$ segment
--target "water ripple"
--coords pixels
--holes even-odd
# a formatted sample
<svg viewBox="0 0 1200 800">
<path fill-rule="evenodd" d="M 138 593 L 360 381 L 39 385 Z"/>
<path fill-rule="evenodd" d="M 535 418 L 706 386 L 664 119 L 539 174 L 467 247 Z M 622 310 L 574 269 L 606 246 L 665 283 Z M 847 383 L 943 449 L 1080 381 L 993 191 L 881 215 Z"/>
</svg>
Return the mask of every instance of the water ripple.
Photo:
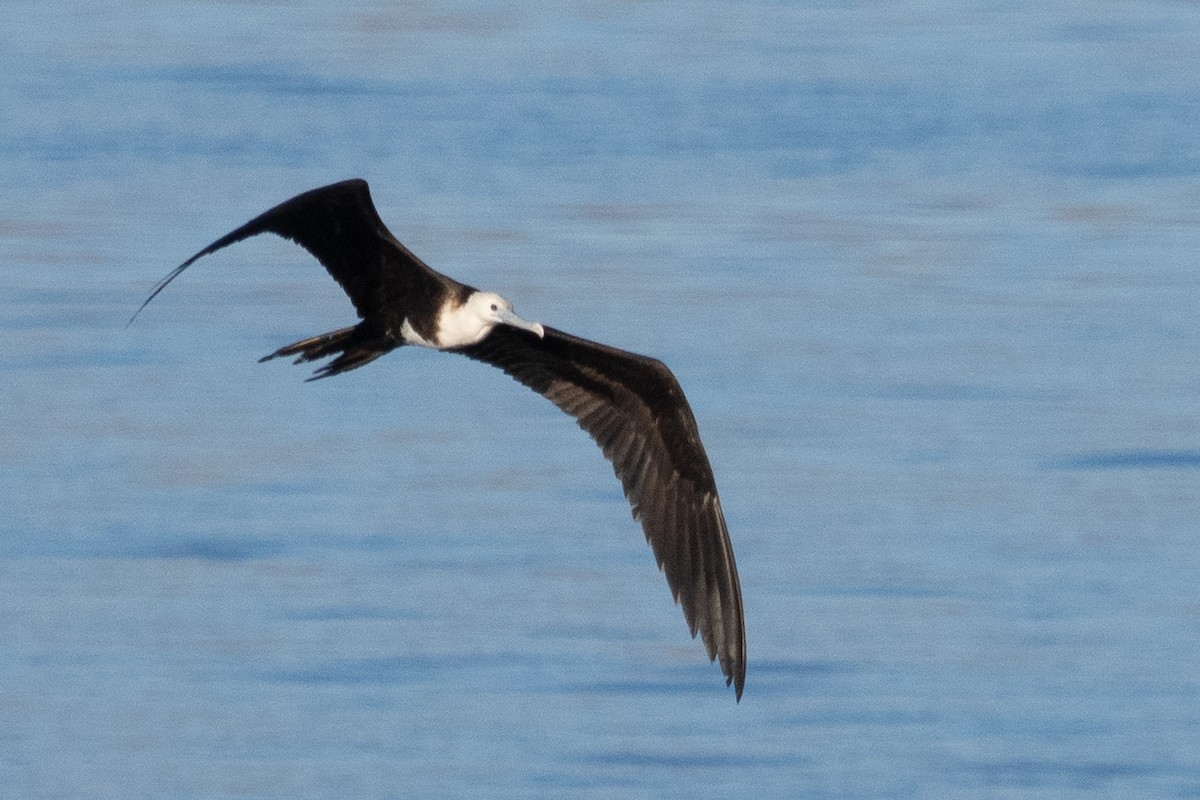
<svg viewBox="0 0 1200 800">
<path fill-rule="evenodd" d="M 1200 450 L 1129 450 L 1123 451 L 1100 452 L 1055 460 L 1047 463 L 1045 468 L 1060 470 L 1127 470 L 1150 469 L 1200 469 Z"/>
</svg>

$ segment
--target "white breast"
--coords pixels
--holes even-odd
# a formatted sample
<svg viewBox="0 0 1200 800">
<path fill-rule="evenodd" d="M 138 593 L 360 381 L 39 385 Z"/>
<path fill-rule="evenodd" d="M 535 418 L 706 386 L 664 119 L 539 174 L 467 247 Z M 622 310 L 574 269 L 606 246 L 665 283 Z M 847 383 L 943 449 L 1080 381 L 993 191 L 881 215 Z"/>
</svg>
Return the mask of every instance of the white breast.
<svg viewBox="0 0 1200 800">
<path fill-rule="evenodd" d="M 468 346 L 479 342 L 491 331 L 495 323 L 482 319 L 473 297 L 472 301 L 456 307 L 443 307 L 438 319 L 437 339 L 439 348 L 451 348 Z"/>
<path fill-rule="evenodd" d="M 428 340 L 421 336 L 406 318 L 402 324 L 400 333 L 405 343 L 437 349 L 443 349 L 467 346 L 481 341 L 493 328 L 495 324 L 481 320 L 478 314 L 465 305 L 450 309 L 444 308 L 439 316 L 435 341 Z"/>
</svg>

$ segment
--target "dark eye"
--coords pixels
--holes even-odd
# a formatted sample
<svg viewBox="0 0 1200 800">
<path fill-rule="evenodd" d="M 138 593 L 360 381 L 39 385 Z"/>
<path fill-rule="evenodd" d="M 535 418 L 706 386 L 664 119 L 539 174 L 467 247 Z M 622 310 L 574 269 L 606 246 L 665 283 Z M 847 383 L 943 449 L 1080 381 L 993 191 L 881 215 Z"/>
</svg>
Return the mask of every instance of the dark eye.
<svg viewBox="0 0 1200 800">
<path fill-rule="evenodd" d="M 498 306 L 497 305 L 493 303 L 490 307 L 492 311 L 496 311 L 498 310 Z"/>
</svg>

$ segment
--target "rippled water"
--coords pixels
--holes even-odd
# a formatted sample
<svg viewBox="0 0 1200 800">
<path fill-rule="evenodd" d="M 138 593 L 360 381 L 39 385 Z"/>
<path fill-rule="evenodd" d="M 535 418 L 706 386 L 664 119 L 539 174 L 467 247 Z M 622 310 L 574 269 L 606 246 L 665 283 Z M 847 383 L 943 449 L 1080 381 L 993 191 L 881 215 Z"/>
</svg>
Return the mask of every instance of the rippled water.
<svg viewBox="0 0 1200 800">
<path fill-rule="evenodd" d="M 586 797 L 1069 798 L 1200 797 L 1200 619 L 1198 302 L 1200 298 L 1200 21 L 1189 4 L 716 3 L 524 4 L 12 4 L 0 40 L 0 404 L 0 796 L 27 798 Z M 197 248 L 295 192 L 356 174 L 367 178 L 392 231 L 438 269 L 510 296 L 523 316 L 667 360 L 689 393 L 718 478 L 744 585 L 751 662 L 740 705 L 688 635 L 607 465 L 572 421 L 498 372 L 442 354 L 403 351 L 341 379 L 304 385 L 307 369 L 254 361 L 280 345 L 354 320 L 336 285 L 298 248 L 257 238 L 198 264 L 126 328 L 150 285 Z"/>
</svg>

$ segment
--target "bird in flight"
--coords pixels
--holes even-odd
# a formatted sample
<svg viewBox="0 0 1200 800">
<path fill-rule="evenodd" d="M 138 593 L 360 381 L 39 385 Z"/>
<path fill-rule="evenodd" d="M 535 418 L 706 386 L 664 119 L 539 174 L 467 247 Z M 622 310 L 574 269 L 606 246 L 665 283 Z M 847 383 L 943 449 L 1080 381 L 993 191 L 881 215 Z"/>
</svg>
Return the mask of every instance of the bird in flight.
<svg viewBox="0 0 1200 800">
<path fill-rule="evenodd" d="M 416 345 L 459 354 L 493 365 L 542 395 L 572 417 L 593 438 L 612 465 L 694 638 L 698 632 L 740 701 L 745 681 L 746 651 L 741 587 L 714 477 L 691 410 L 677 379 L 661 361 L 587 340 L 516 316 L 510 301 L 493 292 L 477 290 L 432 270 L 394 237 L 380 219 L 364 180 L 354 179 L 307 191 L 269 210 L 197 252 L 160 281 L 132 318 L 196 260 L 249 237 L 270 232 L 294 241 L 316 257 L 348 295 L 361 321 L 354 325 L 294 342 L 262 358 L 295 357 L 295 363 L 328 359 L 308 380 L 326 378 L 356 369 L 403 345 Z"/>
</svg>

